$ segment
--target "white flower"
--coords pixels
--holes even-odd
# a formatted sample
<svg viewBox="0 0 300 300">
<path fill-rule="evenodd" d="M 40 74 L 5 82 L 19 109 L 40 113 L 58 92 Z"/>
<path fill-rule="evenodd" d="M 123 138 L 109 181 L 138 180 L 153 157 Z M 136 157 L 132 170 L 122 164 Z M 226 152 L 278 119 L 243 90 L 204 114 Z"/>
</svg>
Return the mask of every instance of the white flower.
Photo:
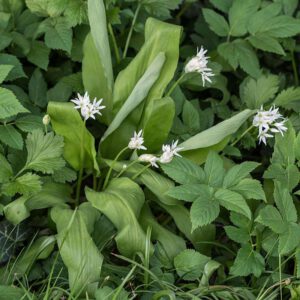
<svg viewBox="0 0 300 300">
<path fill-rule="evenodd" d="M 212 69 L 207 66 L 209 57 L 205 55 L 207 51 L 201 46 L 200 50 L 198 51 L 197 52 L 196 56 L 195 56 L 186 64 L 185 69 L 185 73 L 196 72 L 200 73 L 202 77 L 202 82 L 204 87 L 205 85 L 206 80 L 207 81 L 211 83 L 212 82 L 210 78 L 214 76 L 213 72 L 212 74 Z"/>
<path fill-rule="evenodd" d="M 138 133 L 134 132 L 134 136 L 130 139 L 130 141 L 128 145 L 128 148 L 131 149 L 145 150 L 147 149 L 144 145 L 143 147 L 144 139 L 142 135 L 142 131 L 141 129 Z"/>
<path fill-rule="evenodd" d="M 151 154 L 143 154 L 138 157 L 139 162 L 140 161 L 143 162 L 147 162 L 151 164 L 151 166 L 158 168 L 159 167 L 156 162 L 160 159 L 159 158 Z"/>
<path fill-rule="evenodd" d="M 80 94 L 77 94 L 78 98 L 73 99 L 70 101 L 75 104 L 74 108 L 80 110 L 82 117 L 86 120 L 90 118 L 95 119 L 95 115 L 97 114 L 101 115 L 100 109 L 101 110 L 105 108 L 105 106 L 101 105 L 103 99 L 98 100 L 95 98 L 92 103 L 91 101 L 87 91 L 82 97 Z"/>
<path fill-rule="evenodd" d="M 44 115 L 44 116 L 42 120 L 43 124 L 46 126 L 49 124 L 51 119 L 49 115 L 48 114 Z"/>
<path fill-rule="evenodd" d="M 163 145 L 162 148 L 163 153 L 159 159 L 160 162 L 163 163 L 167 163 L 171 162 L 174 156 L 181 156 L 178 152 L 182 150 L 184 148 L 178 147 L 177 148 L 178 141 L 177 139 L 177 141 L 173 141 L 171 145 Z"/>
<path fill-rule="evenodd" d="M 282 136 L 287 129 L 287 127 L 283 125 L 287 120 L 283 118 L 283 116 L 279 113 L 279 109 L 274 106 L 273 106 L 267 111 L 264 110 L 262 106 L 254 117 L 253 120 L 253 126 L 258 127 L 259 131 L 258 138 L 259 136 L 259 143 L 264 142 L 262 143 L 266 144 L 266 139 L 274 136 L 268 133 L 269 132 L 277 133 L 277 132 L 281 133 Z"/>
</svg>

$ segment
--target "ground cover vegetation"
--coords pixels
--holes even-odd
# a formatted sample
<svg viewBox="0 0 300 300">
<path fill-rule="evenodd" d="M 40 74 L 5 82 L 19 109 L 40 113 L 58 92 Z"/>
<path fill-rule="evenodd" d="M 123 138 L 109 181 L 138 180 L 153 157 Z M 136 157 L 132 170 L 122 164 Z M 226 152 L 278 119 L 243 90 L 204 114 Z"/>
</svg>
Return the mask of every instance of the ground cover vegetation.
<svg viewBox="0 0 300 300">
<path fill-rule="evenodd" d="M 11 300 L 166 299 L 300 299 L 300 233 L 299 214 L 300 120 L 299 53 L 300 13 L 298 0 L 87 0 L 0 0 L 0 299 Z"/>
</svg>

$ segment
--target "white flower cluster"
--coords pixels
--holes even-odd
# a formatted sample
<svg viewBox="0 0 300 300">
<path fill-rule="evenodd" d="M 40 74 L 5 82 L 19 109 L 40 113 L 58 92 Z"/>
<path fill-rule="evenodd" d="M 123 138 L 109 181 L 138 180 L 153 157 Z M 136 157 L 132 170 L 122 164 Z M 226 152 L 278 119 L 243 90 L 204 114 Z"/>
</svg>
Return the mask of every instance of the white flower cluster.
<svg viewBox="0 0 300 300">
<path fill-rule="evenodd" d="M 207 81 L 211 83 L 212 82 L 210 78 L 214 76 L 212 69 L 207 66 L 209 57 L 204 54 L 208 53 L 206 49 L 205 51 L 202 45 L 199 51 L 197 49 L 197 54 L 186 64 L 185 69 L 185 73 L 196 72 L 200 73 L 202 77 L 202 82 L 204 87 L 205 85 L 206 80 Z"/>
<path fill-rule="evenodd" d="M 147 162 L 151 164 L 153 166 L 158 168 L 157 162 L 163 163 L 167 163 L 171 162 L 174 156 L 181 156 L 178 152 L 182 150 L 183 148 L 177 146 L 178 144 L 178 139 L 177 141 L 173 141 L 171 145 L 163 145 L 162 148 L 162 152 L 163 152 L 160 157 L 158 157 L 152 154 L 143 154 L 138 157 L 138 160 L 142 162 Z M 142 150 L 146 150 L 146 148 L 144 145 L 143 147 L 144 139 L 142 135 L 142 130 L 138 131 L 140 132 L 135 132 L 128 145 L 128 148 L 131 149 Z"/>
<path fill-rule="evenodd" d="M 86 121 L 90 118 L 95 119 L 95 115 L 97 114 L 101 115 L 100 109 L 101 110 L 105 108 L 105 106 L 101 106 L 103 99 L 97 101 L 96 97 L 93 101 L 91 101 L 87 91 L 82 97 L 80 94 L 77 94 L 77 98 L 70 100 L 75 104 L 74 108 L 80 110 L 82 116 Z"/>
<path fill-rule="evenodd" d="M 287 127 L 284 125 L 287 120 L 278 112 L 279 109 L 274 106 L 273 106 L 268 110 L 267 111 L 263 109 L 262 105 L 255 116 L 254 115 L 253 122 L 253 126 L 258 127 L 259 132 L 258 136 L 259 140 L 259 143 L 264 142 L 262 143 L 266 144 L 266 139 L 269 138 L 273 137 L 273 135 L 269 133 L 280 133 L 282 136 L 286 130 L 287 132 Z"/>
</svg>

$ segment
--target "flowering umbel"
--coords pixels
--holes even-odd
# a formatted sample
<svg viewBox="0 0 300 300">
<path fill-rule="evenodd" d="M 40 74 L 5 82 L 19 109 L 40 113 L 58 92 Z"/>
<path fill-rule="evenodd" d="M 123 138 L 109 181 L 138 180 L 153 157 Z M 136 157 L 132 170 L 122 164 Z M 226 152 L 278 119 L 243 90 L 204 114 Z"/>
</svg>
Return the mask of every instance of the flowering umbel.
<svg viewBox="0 0 300 300">
<path fill-rule="evenodd" d="M 159 159 L 160 163 L 167 163 L 171 162 L 174 156 L 178 156 L 181 157 L 181 156 L 178 152 L 184 149 L 181 147 L 177 147 L 178 141 L 177 139 L 177 141 L 173 141 L 171 145 L 163 145 L 162 148 L 163 153 L 162 154 Z"/>
<path fill-rule="evenodd" d="M 255 116 L 254 115 L 253 122 L 253 126 L 258 127 L 259 132 L 258 136 L 259 140 L 259 143 L 264 142 L 262 143 L 266 144 L 266 139 L 274 136 L 271 133 L 279 133 L 283 136 L 284 132 L 287 131 L 287 127 L 284 125 L 287 120 L 278 112 L 279 109 L 274 106 L 273 106 L 268 110 L 264 110 L 262 105 Z"/>
<path fill-rule="evenodd" d="M 143 150 L 147 150 L 147 149 L 144 145 L 143 147 L 144 140 L 143 135 L 143 131 L 141 130 L 137 133 L 138 132 L 134 132 L 134 136 L 131 138 L 129 143 L 128 146 L 129 149 Z"/>
<path fill-rule="evenodd" d="M 204 54 L 208 53 L 206 49 L 205 51 L 202 45 L 199 51 L 198 50 L 196 55 L 186 64 L 185 69 L 185 73 L 196 72 L 200 73 L 201 74 L 203 86 L 205 86 L 205 82 L 207 81 L 211 83 L 212 82 L 210 78 L 214 76 L 212 69 L 207 66 L 209 57 Z"/>
<path fill-rule="evenodd" d="M 75 104 L 74 108 L 80 110 L 82 117 L 86 120 L 90 118 L 95 119 L 95 115 L 97 114 L 101 115 L 100 109 L 101 110 L 105 108 L 105 106 L 101 105 L 103 99 L 97 100 L 96 98 L 92 101 L 91 101 L 87 91 L 82 97 L 80 94 L 77 94 L 77 98 L 70 100 Z"/>
</svg>

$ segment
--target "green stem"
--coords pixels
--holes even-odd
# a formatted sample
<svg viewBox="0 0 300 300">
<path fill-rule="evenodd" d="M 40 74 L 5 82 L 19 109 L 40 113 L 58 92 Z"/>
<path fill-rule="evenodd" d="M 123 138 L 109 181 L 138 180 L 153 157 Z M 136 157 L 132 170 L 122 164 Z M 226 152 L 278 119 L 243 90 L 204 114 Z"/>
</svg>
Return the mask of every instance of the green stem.
<svg viewBox="0 0 300 300">
<path fill-rule="evenodd" d="M 140 172 L 139 172 L 132 177 L 132 180 L 134 180 L 139 176 L 150 167 L 151 167 L 151 164 L 146 165 Z"/>
<path fill-rule="evenodd" d="M 115 164 L 120 157 L 128 148 L 127 146 L 121 150 L 115 158 L 111 165 L 107 174 L 103 185 L 103 189 L 105 189 L 107 185 L 112 171 L 114 166 L 115 166 Z"/>
<path fill-rule="evenodd" d="M 114 50 L 117 62 L 119 64 L 121 60 L 120 57 L 120 55 L 118 47 L 115 36 L 113 29 L 111 24 L 109 23 L 108 25 L 108 29 L 112 39 Z"/>
<path fill-rule="evenodd" d="M 83 176 L 84 155 L 84 134 L 86 126 L 86 119 L 82 127 L 81 139 L 80 152 L 80 167 L 78 179 L 76 191 L 75 205 L 77 206 L 79 205 L 79 201 L 80 195 L 81 187 Z"/>
<path fill-rule="evenodd" d="M 123 169 L 117 174 L 116 178 L 120 177 L 124 172 L 125 172 L 132 166 L 138 162 L 138 160 L 136 160 L 132 161 L 128 166 L 125 166 L 127 167 Z"/>
<path fill-rule="evenodd" d="M 133 31 L 134 27 L 135 24 L 141 7 L 141 3 L 139 3 L 135 12 L 134 17 L 131 24 L 130 30 L 128 34 L 124 50 L 123 55 L 123 59 L 126 58 L 127 54 L 127 53 L 129 46 Z"/>
<path fill-rule="evenodd" d="M 168 92 L 167 91 L 166 97 L 170 96 L 174 90 L 183 78 L 185 74 L 184 72 L 176 81 L 171 87 Z"/>
<path fill-rule="evenodd" d="M 251 131 L 254 127 L 252 124 L 248 129 L 244 131 L 242 135 L 231 144 L 230 146 L 233 146 L 237 144 L 247 133 Z"/>
<path fill-rule="evenodd" d="M 292 50 L 291 53 L 292 64 L 294 75 L 295 85 L 298 86 L 299 84 L 299 77 L 298 75 L 297 66 L 294 53 Z"/>
<path fill-rule="evenodd" d="M 284 299 L 283 298 L 282 289 L 282 276 L 281 261 L 281 256 L 279 253 L 279 279 L 280 283 L 281 283 L 279 287 L 280 291 L 280 300 Z"/>
</svg>

